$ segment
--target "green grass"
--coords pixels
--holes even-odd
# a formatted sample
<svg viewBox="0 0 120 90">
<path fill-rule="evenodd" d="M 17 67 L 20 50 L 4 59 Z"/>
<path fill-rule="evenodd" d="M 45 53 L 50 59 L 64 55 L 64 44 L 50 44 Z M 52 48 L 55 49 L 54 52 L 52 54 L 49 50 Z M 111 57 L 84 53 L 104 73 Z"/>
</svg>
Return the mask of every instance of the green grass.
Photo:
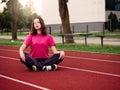
<svg viewBox="0 0 120 90">
<path fill-rule="evenodd" d="M 67 44 L 63 45 L 61 44 L 57 44 L 57 48 L 61 50 L 68 50 L 79 51 L 83 51 L 94 52 L 107 53 L 120 54 L 120 45 L 104 45 L 104 47 L 99 46 L 101 45 L 95 44 L 89 44 L 87 47 L 82 44 Z"/>
<path fill-rule="evenodd" d="M 0 39 L 0 45 L 5 45 L 14 46 L 18 46 L 22 45 L 23 40 L 22 42 L 22 40 L 18 40 L 13 42 L 10 41 L 12 40 L 6 39 Z"/>
<path fill-rule="evenodd" d="M 120 54 L 120 45 L 104 45 L 103 49 L 100 44 L 89 44 L 86 48 L 86 46 L 83 45 L 85 44 L 65 44 L 63 45 L 59 43 L 57 43 L 57 49 L 62 50 L 78 51 L 82 51 L 93 52 L 105 53 Z M 7 39 L 0 39 L 0 45 L 7 45 L 14 46 L 18 46 L 22 45 L 23 40 L 22 42 L 22 40 L 14 41 L 16 42 L 11 42 L 11 40 Z"/>
<path fill-rule="evenodd" d="M 105 31 L 104 34 L 117 34 L 118 35 L 119 34 L 120 35 L 120 31 L 116 31 L 112 32 Z M 95 35 L 99 34 L 103 34 L 103 32 L 94 32 L 94 34 L 93 32 L 91 36 L 90 34 L 90 37 L 95 37 Z M 106 37 L 109 38 L 120 38 L 120 36 L 110 36 L 112 37 Z"/>
</svg>

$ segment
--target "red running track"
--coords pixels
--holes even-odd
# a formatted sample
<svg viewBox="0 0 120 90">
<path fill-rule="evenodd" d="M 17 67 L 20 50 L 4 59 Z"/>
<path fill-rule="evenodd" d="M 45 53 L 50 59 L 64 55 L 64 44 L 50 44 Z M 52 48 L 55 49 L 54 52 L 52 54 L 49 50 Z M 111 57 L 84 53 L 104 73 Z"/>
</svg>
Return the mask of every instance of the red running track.
<svg viewBox="0 0 120 90">
<path fill-rule="evenodd" d="M 56 71 L 47 71 L 33 72 L 28 70 L 24 65 L 19 62 L 19 55 L 18 51 L 19 47 L 4 46 L 0 46 L 0 89 L 3 90 L 18 90 L 22 89 L 26 90 L 120 90 L 120 55 L 118 54 L 102 54 L 98 53 L 82 52 L 69 51 L 65 51 L 66 55 L 66 56 L 63 62 L 61 63 Z"/>
</svg>

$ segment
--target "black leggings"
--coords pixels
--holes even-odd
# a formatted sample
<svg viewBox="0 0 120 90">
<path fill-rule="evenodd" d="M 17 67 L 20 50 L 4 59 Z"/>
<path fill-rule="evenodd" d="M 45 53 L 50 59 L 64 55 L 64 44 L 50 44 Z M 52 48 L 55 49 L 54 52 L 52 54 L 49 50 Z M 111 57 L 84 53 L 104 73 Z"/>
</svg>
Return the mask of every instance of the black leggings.
<svg viewBox="0 0 120 90">
<path fill-rule="evenodd" d="M 28 53 L 23 53 L 25 54 L 26 62 L 24 62 L 20 57 L 20 61 L 24 64 L 26 65 L 29 70 L 32 70 L 32 65 L 34 65 L 40 70 L 42 70 L 42 67 L 47 65 L 58 64 L 62 61 L 63 61 L 63 58 L 59 59 L 60 55 L 60 53 L 55 54 L 52 56 L 48 58 L 36 58 L 36 59 L 31 57 Z"/>
</svg>

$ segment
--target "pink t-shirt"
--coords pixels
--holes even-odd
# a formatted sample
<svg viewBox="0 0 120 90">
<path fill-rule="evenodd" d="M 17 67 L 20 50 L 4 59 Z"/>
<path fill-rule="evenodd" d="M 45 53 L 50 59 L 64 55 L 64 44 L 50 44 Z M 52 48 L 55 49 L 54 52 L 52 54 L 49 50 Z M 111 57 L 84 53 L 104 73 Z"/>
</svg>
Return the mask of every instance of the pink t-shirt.
<svg viewBox="0 0 120 90">
<path fill-rule="evenodd" d="M 31 50 L 30 51 L 30 55 L 34 58 L 47 58 L 48 57 L 48 53 L 49 47 L 54 46 L 56 45 L 53 38 L 50 34 L 47 34 L 44 36 L 40 34 L 34 35 L 29 34 L 28 36 L 27 34 L 26 40 L 25 38 L 24 44 L 26 44 L 26 46 L 30 46 Z"/>
</svg>

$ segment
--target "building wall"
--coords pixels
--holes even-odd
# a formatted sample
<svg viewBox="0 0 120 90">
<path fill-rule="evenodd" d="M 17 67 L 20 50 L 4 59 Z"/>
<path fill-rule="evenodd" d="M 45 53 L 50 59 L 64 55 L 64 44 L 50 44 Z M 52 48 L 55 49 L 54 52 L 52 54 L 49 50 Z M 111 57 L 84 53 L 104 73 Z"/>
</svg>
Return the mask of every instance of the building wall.
<svg viewBox="0 0 120 90">
<path fill-rule="evenodd" d="M 116 14 L 116 15 L 119 21 L 120 19 L 120 0 L 105 0 L 106 10 L 105 22 L 106 21 L 108 21 L 108 17 L 111 12 L 115 14 Z"/>
<path fill-rule="evenodd" d="M 86 32 L 84 33 L 89 32 L 99 32 L 103 31 L 104 27 L 104 22 L 94 22 L 90 23 L 71 23 L 71 29 L 72 33 L 77 33 Z M 47 31 L 50 33 L 63 33 L 63 29 L 61 24 L 50 24 L 48 25 L 47 26 Z"/>
<path fill-rule="evenodd" d="M 120 0 L 105 0 L 106 4 L 105 2 L 106 6 L 106 10 L 119 11 L 120 11 Z"/>
<path fill-rule="evenodd" d="M 103 24 L 105 21 L 105 1 L 103 0 L 68 0 L 70 1 L 66 4 L 68 5 L 70 20 L 72 33 L 73 32 L 86 32 L 88 30 L 89 32 L 98 31 L 102 31 L 103 29 Z M 56 32 L 58 33 L 62 31 L 61 18 L 60 20 L 59 11 L 58 0 L 42 0 L 42 12 L 41 16 L 44 18 L 45 22 L 47 25 L 48 32 Z M 50 27 L 52 28 L 49 28 Z"/>
<path fill-rule="evenodd" d="M 91 22 L 105 22 L 105 1 L 103 0 L 69 0 L 69 2 L 67 3 L 69 11 L 70 21 L 70 23 L 84 23 L 88 22 L 86 23 Z M 61 24 L 60 16 L 59 15 L 59 11 L 58 0 L 42 0 L 42 13 L 41 15 L 44 19 L 46 24 Z"/>
</svg>

